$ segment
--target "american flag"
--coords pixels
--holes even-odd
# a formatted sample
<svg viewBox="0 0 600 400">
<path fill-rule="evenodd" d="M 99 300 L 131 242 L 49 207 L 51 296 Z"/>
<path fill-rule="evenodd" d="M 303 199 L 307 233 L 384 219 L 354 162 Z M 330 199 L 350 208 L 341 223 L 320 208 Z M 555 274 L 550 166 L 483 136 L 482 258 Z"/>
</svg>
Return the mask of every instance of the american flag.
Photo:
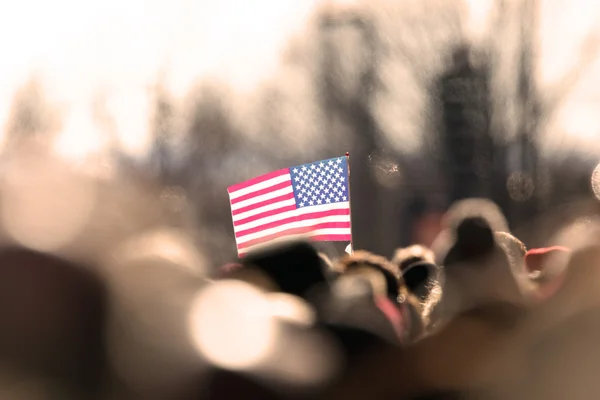
<svg viewBox="0 0 600 400">
<path fill-rule="evenodd" d="M 242 256 L 254 247 L 266 244 L 276 240 L 291 238 L 297 236 L 308 236 L 314 241 L 351 241 L 350 202 L 348 161 L 346 157 L 338 157 L 278 170 L 232 186 L 228 188 L 238 254 Z"/>
</svg>

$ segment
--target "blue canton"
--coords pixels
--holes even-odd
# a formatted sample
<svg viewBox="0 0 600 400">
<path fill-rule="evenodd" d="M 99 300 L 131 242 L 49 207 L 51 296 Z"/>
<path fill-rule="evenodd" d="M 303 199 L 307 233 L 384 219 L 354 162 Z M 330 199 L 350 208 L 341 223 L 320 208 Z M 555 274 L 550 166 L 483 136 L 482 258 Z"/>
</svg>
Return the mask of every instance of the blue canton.
<svg viewBox="0 0 600 400">
<path fill-rule="evenodd" d="M 297 208 L 316 206 L 349 201 L 348 180 L 348 169 L 347 158 L 345 157 L 334 158 L 301 165 L 290 168 L 290 172 L 295 199 Z"/>
</svg>

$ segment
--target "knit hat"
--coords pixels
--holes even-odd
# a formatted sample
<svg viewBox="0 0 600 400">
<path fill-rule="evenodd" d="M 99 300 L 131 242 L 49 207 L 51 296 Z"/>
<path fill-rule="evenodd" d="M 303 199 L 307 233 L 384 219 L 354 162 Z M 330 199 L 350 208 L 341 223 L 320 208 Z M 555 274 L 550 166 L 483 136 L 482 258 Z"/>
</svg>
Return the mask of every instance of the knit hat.
<svg viewBox="0 0 600 400">
<path fill-rule="evenodd" d="M 435 255 L 436 260 L 438 265 L 443 263 L 442 261 L 456 240 L 456 232 L 458 227 L 465 219 L 476 217 L 483 219 L 490 228 L 492 232 L 509 232 L 508 223 L 498 205 L 487 199 L 481 198 L 468 198 L 454 203 L 445 214 L 444 219 L 444 228 L 439 234 L 431 246 L 431 249 Z"/>
<path fill-rule="evenodd" d="M 455 229 L 451 234 L 455 239 L 445 256 L 443 260 L 445 278 L 442 298 L 435 311 L 436 317 L 448 318 L 456 314 L 487 303 L 503 302 L 526 306 L 534 295 L 534 287 L 525 268 L 524 258 L 527 251 L 524 244 L 511 234 L 504 232 L 494 232 L 490 223 L 485 218 L 478 216 L 465 218 L 455 225 Z"/>
<path fill-rule="evenodd" d="M 421 261 L 430 263 L 435 265 L 435 256 L 433 252 L 428 248 L 424 246 L 420 245 L 412 245 L 405 248 L 397 248 L 392 259 L 392 263 L 398 267 L 400 271 L 402 271 L 410 266 L 415 263 Z"/>
</svg>

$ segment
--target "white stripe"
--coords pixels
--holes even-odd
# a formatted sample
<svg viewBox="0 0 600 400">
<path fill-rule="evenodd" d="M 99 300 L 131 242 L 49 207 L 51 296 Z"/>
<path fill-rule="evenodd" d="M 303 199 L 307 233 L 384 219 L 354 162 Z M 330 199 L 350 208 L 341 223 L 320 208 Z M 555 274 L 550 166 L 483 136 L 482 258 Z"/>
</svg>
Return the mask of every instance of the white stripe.
<svg viewBox="0 0 600 400">
<path fill-rule="evenodd" d="M 314 231 L 309 234 L 302 234 L 290 235 L 273 239 L 267 242 L 257 244 L 243 249 L 239 249 L 238 254 L 244 254 L 261 248 L 266 247 L 273 245 L 277 243 L 286 242 L 292 242 L 296 240 L 306 239 L 310 237 L 324 235 L 351 235 L 351 228 L 329 228 L 327 229 L 322 229 Z"/>
<path fill-rule="evenodd" d="M 339 222 L 350 222 L 350 215 L 335 215 L 326 217 L 312 219 L 292 222 L 290 223 L 267 229 L 254 233 L 246 235 L 236 239 L 237 243 L 240 244 L 266 236 L 285 231 L 289 229 L 302 228 L 309 227 L 317 224 Z"/>
<path fill-rule="evenodd" d="M 293 188 L 290 183 L 290 186 L 261 195 L 236 203 L 231 205 L 231 210 L 236 210 L 248 206 L 278 197 L 293 192 Z"/>
<path fill-rule="evenodd" d="M 278 209 L 286 206 L 295 205 L 295 199 L 284 200 L 279 202 L 264 206 L 232 216 L 234 222 L 268 211 Z"/>
<path fill-rule="evenodd" d="M 229 193 L 230 199 L 232 200 L 244 195 L 260 190 L 270 187 L 283 182 L 290 181 L 291 183 L 291 177 L 289 173 L 284 175 L 278 176 L 262 182 L 246 187 L 233 192 Z"/>
<path fill-rule="evenodd" d="M 266 224 L 284 219 L 298 215 L 302 215 L 315 212 L 319 212 L 337 209 L 349 209 L 349 202 L 344 202 L 342 203 L 335 203 L 327 205 L 305 207 L 290 211 L 282 212 L 282 213 L 262 218 L 242 225 L 234 226 L 234 231 L 236 232 L 252 228 Z"/>
</svg>

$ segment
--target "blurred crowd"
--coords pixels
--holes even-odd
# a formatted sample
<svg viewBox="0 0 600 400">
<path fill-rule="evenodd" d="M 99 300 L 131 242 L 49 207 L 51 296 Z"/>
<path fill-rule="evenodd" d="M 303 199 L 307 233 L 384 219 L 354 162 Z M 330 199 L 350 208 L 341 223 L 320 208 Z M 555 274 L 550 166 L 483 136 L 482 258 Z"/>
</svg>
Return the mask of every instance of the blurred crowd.
<svg viewBox="0 0 600 400">
<path fill-rule="evenodd" d="M 0 398 L 5 399 L 409 399 L 441 398 L 510 399 L 594 399 L 600 392 L 596 373 L 600 360 L 596 344 L 600 328 L 600 226 L 594 217 L 565 222 L 544 248 L 529 248 L 511 233 L 500 208 L 489 200 L 476 198 L 460 200 L 444 213 L 442 228 L 431 246 L 416 244 L 396 250 L 389 258 L 360 249 L 341 255 L 322 250 L 328 247 L 304 241 L 284 242 L 266 247 L 225 265 L 210 265 L 210 249 L 199 249 L 186 224 L 173 224 L 174 216 L 185 216 L 185 207 L 147 184 L 93 182 L 56 163 L 36 158 L 20 161 L 19 168 L 5 176 L 0 197 L 2 228 L 0 258 Z"/>
<path fill-rule="evenodd" d="M 598 104 L 600 81 L 600 9 L 593 0 L 425 0 L 197 1 L 183 0 L 70 2 L 16 2 L 0 11 L 0 46 L 7 59 L 0 70 L 0 400 L 375 399 L 596 399 L 600 394 L 600 353 L 595 345 L 600 333 L 600 153 Z M 337 155 L 352 153 L 352 247 L 344 254 L 345 243 L 282 242 L 237 259 L 226 187 L 271 170 Z"/>
</svg>

